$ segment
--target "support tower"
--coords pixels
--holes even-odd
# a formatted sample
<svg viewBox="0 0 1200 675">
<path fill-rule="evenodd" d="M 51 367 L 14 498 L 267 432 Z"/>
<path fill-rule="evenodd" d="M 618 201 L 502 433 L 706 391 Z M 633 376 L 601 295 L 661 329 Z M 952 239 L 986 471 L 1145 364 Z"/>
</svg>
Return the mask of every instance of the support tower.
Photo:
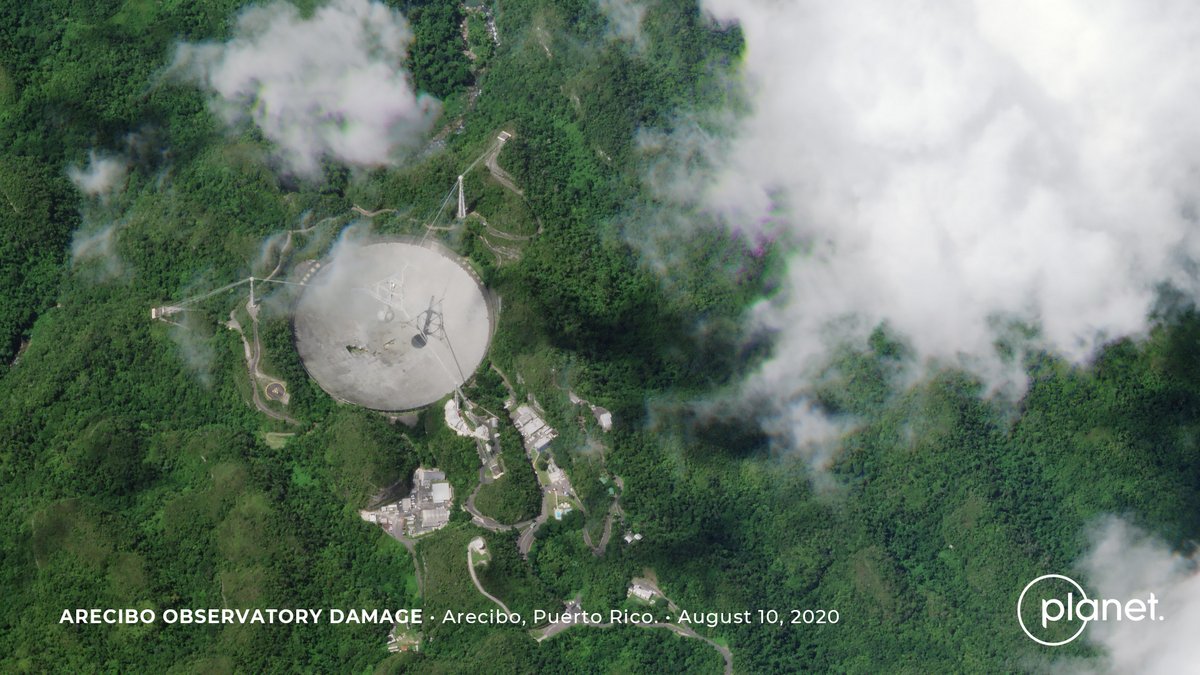
<svg viewBox="0 0 1200 675">
<path fill-rule="evenodd" d="M 465 198 L 463 190 L 463 176 L 459 175 L 457 179 L 458 202 L 457 211 L 457 218 L 460 220 L 465 219 L 466 215 L 466 211 Z"/>
</svg>

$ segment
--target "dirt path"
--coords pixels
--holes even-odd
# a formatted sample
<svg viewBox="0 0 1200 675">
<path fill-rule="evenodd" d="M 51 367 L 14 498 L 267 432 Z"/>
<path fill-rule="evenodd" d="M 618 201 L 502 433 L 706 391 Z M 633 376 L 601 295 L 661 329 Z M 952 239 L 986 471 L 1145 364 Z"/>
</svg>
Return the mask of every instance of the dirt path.
<svg viewBox="0 0 1200 675">
<path fill-rule="evenodd" d="M 421 571 L 421 563 L 416 550 L 415 541 L 402 535 L 398 535 L 389 531 L 392 536 L 405 546 L 413 561 L 414 565 L 414 571 L 418 588 L 418 595 L 423 599 L 425 595 L 424 580 Z"/>
<path fill-rule="evenodd" d="M 367 211 L 357 205 L 352 205 L 352 210 L 362 216 L 370 218 L 383 214 L 383 213 L 396 212 L 396 209 L 390 208 L 384 208 L 373 211 Z"/>
<path fill-rule="evenodd" d="M 494 144 L 493 148 L 487 155 L 485 159 L 485 165 L 494 178 L 503 186 L 518 195 L 523 197 L 523 192 L 515 183 L 511 175 L 498 165 L 498 156 L 506 142 L 499 142 Z"/>
<path fill-rule="evenodd" d="M 502 246 L 494 245 L 485 237 L 481 236 L 479 239 L 497 258 L 497 264 L 502 264 L 507 260 L 517 260 L 521 257 L 519 252 Z"/>
<path fill-rule="evenodd" d="M 501 231 L 490 225 L 486 218 L 477 212 L 472 212 L 470 215 L 479 219 L 484 226 L 485 230 L 488 234 L 501 239 L 514 242 L 523 242 L 531 240 L 535 235 L 517 235 Z"/>
<path fill-rule="evenodd" d="M 258 383 L 260 379 L 266 378 L 259 368 L 261 345 L 257 329 L 257 320 L 253 325 L 253 346 L 246 336 L 240 323 L 236 318 L 236 310 L 231 310 L 230 319 L 227 325 L 238 333 L 243 342 L 248 372 L 252 387 L 252 401 L 255 407 L 262 413 L 273 419 L 296 425 L 302 425 L 303 423 L 283 413 L 274 410 L 267 406 L 262 399 L 259 389 Z M 252 318 L 255 313 L 251 312 Z"/>
<path fill-rule="evenodd" d="M 507 377 L 492 361 L 489 364 L 492 370 L 500 376 L 508 392 L 510 398 L 514 400 L 516 399 L 515 391 Z"/>
</svg>

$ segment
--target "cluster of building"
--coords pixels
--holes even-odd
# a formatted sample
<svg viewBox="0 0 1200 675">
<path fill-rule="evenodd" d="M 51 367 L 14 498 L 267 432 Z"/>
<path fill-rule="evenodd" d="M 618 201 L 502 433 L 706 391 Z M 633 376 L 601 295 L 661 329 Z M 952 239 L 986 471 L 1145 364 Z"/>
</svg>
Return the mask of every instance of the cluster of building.
<svg viewBox="0 0 1200 675">
<path fill-rule="evenodd" d="M 645 602 L 651 602 L 657 594 L 657 590 L 636 580 L 628 587 L 627 594 L 628 597 L 635 597 Z"/>
<path fill-rule="evenodd" d="M 557 431 L 548 424 L 535 408 L 536 403 L 515 405 L 511 400 L 505 403 L 513 423 L 522 437 L 527 454 L 536 473 L 538 466 L 538 461 L 551 443 L 558 435 Z M 573 510 L 572 500 L 574 493 L 568 476 L 555 462 L 553 457 L 546 453 L 547 460 L 545 476 L 539 474 L 539 482 L 544 493 L 553 499 L 552 515 L 557 521 Z"/>
<path fill-rule="evenodd" d="M 452 398 L 446 402 L 444 409 L 444 418 L 446 423 L 458 436 L 474 438 L 481 463 L 489 472 L 493 480 L 503 476 L 504 470 L 500 458 L 499 431 L 499 420 L 489 414 L 483 417 L 475 415 L 468 400 L 468 408 L 460 408 L 456 398 Z"/>
<path fill-rule="evenodd" d="M 515 410 L 510 409 L 510 415 L 514 424 L 524 440 L 526 451 L 532 457 L 544 450 L 558 435 L 556 430 L 549 426 L 546 422 L 530 405 L 523 404 L 516 406 Z"/>
<path fill-rule="evenodd" d="M 571 403 L 575 405 L 585 405 L 590 409 L 597 423 L 605 433 L 611 431 L 613 424 L 613 420 L 611 412 L 602 407 L 591 404 L 590 402 L 580 397 L 572 391 L 568 391 L 568 397 Z"/>
<path fill-rule="evenodd" d="M 385 505 L 374 511 L 360 511 L 361 517 L 368 522 L 378 524 L 393 535 L 420 536 L 441 528 L 448 524 L 453 496 L 453 490 L 444 473 L 437 469 L 418 468 L 414 475 L 413 488 L 409 496 L 397 502 Z"/>
<path fill-rule="evenodd" d="M 422 635 L 419 631 L 410 630 L 406 624 L 396 624 L 388 635 L 387 650 L 392 653 L 414 651 L 420 651 Z"/>
<path fill-rule="evenodd" d="M 490 441 L 490 434 L 486 424 L 479 424 L 473 428 L 463 416 L 456 399 L 451 397 L 446 403 L 444 409 L 444 417 L 446 424 L 460 436 L 474 438 L 478 440 Z"/>
</svg>

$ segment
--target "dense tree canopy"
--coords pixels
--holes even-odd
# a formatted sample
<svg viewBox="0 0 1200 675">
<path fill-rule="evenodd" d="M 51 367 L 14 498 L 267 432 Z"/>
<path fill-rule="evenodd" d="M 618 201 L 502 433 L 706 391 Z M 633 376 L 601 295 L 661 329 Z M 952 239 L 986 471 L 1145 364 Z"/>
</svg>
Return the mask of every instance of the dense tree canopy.
<svg viewBox="0 0 1200 675">
<path fill-rule="evenodd" d="M 837 609 L 840 623 L 820 626 L 696 626 L 698 633 L 730 646 L 738 672 L 839 671 L 977 672 L 1023 670 L 1037 652 L 1011 625 L 1011 595 L 1039 571 L 1068 568 L 1085 551 L 1084 527 L 1102 514 L 1123 513 L 1177 545 L 1200 536 L 1200 316 L 1186 311 L 1163 317 L 1148 340 L 1112 343 L 1086 368 L 1043 355 L 1028 364 L 1029 390 L 1017 404 L 989 399 L 971 375 L 949 370 L 914 386 L 891 376 L 910 357 L 901 337 L 879 328 L 866 347 L 841 351 L 817 394 L 823 410 L 854 422 L 839 454 L 818 482 L 804 457 L 779 449 L 752 419 L 705 417 L 688 403 L 725 394 L 771 350 L 740 330 L 742 313 L 777 282 L 779 260 L 718 231 L 700 232 L 677 244 L 675 276 L 664 281 L 631 243 L 637 219 L 657 206 L 643 181 L 638 132 L 671 128 L 680 112 L 737 103 L 726 83 L 743 49 L 738 28 L 713 24 L 688 0 L 646 3 L 644 51 L 606 37 L 604 15 L 588 0 L 489 2 L 501 41 L 478 63 L 465 58 L 460 4 L 440 1 L 401 3 L 415 35 L 409 62 L 417 88 L 444 99 L 433 142 L 395 166 L 367 171 L 330 165 L 322 178 L 302 182 L 277 175 L 265 140 L 251 128 L 225 129 L 200 90 L 160 78 L 177 41 L 225 38 L 240 2 L 127 2 L 115 6 L 63 1 L 9 4 L 0 9 L 0 470 L 0 588 L 0 671 L 634 672 L 719 672 L 723 661 L 711 645 L 658 628 L 575 628 L 538 643 L 522 628 L 429 624 L 420 654 L 388 655 L 386 626 L 75 626 L 58 623 L 63 607 L 350 607 L 482 611 L 492 607 L 466 575 L 466 542 L 485 536 L 491 559 L 477 570 L 482 585 L 517 611 L 556 610 L 577 596 L 591 612 L 626 607 L 629 579 L 652 572 L 676 604 L 702 611 Z M 416 557 L 357 513 L 387 489 L 404 491 L 417 465 L 441 467 L 461 500 L 478 484 L 475 444 L 448 431 L 436 406 L 411 425 L 333 401 L 308 377 L 292 346 L 288 290 L 268 292 L 260 314 L 265 369 L 288 384 L 290 422 L 266 417 L 254 408 L 241 339 L 224 322 L 250 323 L 240 289 L 199 302 L 175 325 L 149 321 L 149 309 L 260 272 L 266 238 L 302 226 L 290 262 L 318 259 L 362 209 L 379 210 L 370 225 L 379 234 L 421 235 L 459 172 L 490 147 L 501 128 L 514 134 L 498 158 L 522 190 L 518 196 L 480 167 L 466 177 L 474 218 L 436 235 L 472 261 L 503 302 L 487 365 L 465 390 L 474 401 L 499 413 L 509 392 L 490 363 L 509 375 L 518 397 L 535 396 L 560 434 L 552 448 L 587 509 L 544 524 L 526 558 L 517 552 L 517 532 L 484 532 L 456 507 L 448 527 L 415 543 Z M 477 507 L 506 524 L 531 517 L 541 498 L 515 428 L 501 434 L 506 478 L 479 491 Z M 66 169 L 86 163 L 90 149 L 128 156 L 130 174 L 121 194 L 103 205 L 73 189 Z M 112 227 L 114 245 L 99 258 L 72 257 L 71 232 Z M 615 531 L 602 556 L 584 542 L 619 497 Z M 616 428 L 603 434 L 568 389 L 613 412 Z M 492 240 L 481 218 L 517 239 Z M 1061 653 L 1087 655 L 1078 642 Z M 497 242 L 519 253 L 497 256 Z M 625 530 L 645 537 L 627 546 Z"/>
</svg>

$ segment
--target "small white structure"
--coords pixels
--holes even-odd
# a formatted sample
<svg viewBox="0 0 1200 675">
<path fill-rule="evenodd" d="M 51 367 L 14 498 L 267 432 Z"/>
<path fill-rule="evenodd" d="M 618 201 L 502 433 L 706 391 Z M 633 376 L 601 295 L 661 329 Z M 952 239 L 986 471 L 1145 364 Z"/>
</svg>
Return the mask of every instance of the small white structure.
<svg viewBox="0 0 1200 675">
<path fill-rule="evenodd" d="M 654 590 L 635 581 L 628 590 L 628 595 L 639 598 L 641 601 L 649 602 L 654 598 L 656 594 Z"/>
<path fill-rule="evenodd" d="M 598 424 L 605 433 L 611 431 L 613 425 L 612 414 L 607 410 L 598 406 L 593 406 L 592 411 Z"/>
</svg>

